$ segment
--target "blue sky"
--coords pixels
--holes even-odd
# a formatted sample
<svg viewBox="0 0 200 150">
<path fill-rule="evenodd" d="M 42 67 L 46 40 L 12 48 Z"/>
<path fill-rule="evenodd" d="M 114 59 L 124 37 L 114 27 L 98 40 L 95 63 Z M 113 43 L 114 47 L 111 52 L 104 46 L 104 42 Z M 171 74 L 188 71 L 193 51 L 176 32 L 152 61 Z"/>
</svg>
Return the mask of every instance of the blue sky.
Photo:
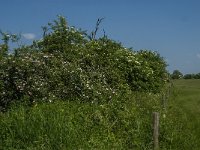
<svg viewBox="0 0 200 150">
<path fill-rule="evenodd" d="M 123 43 L 127 47 L 131 47 L 135 50 L 146 49 L 157 51 L 165 58 L 168 64 L 168 70 L 171 72 L 176 69 L 177 69 L 184 73 L 196 73 L 200 72 L 200 1 L 198 0 L 1 0 L 0 19 L 0 29 L 4 31 L 9 31 L 13 33 L 20 33 L 24 36 L 24 41 L 29 42 L 34 39 L 40 39 L 42 35 L 41 25 L 43 26 L 55 19 L 57 15 L 62 15 L 66 17 L 69 25 L 89 31 L 93 30 L 97 19 L 103 17 L 105 18 L 98 33 L 103 34 L 102 30 L 104 29 L 108 37 Z"/>
</svg>

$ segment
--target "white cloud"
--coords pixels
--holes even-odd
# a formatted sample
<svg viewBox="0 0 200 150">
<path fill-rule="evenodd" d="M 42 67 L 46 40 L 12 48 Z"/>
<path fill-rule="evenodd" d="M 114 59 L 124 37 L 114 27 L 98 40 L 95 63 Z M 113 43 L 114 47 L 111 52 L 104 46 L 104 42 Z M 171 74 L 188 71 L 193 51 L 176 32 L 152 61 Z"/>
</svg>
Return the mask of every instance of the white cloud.
<svg viewBox="0 0 200 150">
<path fill-rule="evenodd" d="M 28 40 L 32 40 L 36 38 L 36 35 L 33 33 L 26 33 L 22 34 L 23 37 Z"/>
<path fill-rule="evenodd" d="M 196 55 L 199 60 L 200 58 L 200 53 L 199 53 Z"/>
</svg>

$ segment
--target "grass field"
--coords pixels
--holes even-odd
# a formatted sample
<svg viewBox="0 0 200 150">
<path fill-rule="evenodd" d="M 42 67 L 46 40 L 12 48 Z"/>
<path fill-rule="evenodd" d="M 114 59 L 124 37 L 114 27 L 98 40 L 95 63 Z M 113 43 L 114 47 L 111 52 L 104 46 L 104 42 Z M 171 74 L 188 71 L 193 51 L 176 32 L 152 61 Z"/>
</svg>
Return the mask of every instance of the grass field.
<svg viewBox="0 0 200 150">
<path fill-rule="evenodd" d="M 200 80 L 194 80 L 190 79 L 192 80 L 175 80 L 174 83 L 175 88 L 177 91 L 176 90 L 177 95 L 175 99 L 176 102 L 174 103 L 179 107 L 180 107 L 184 110 L 187 120 L 186 124 L 188 129 L 190 129 L 191 133 L 195 139 L 199 139 L 199 141 L 195 143 L 199 143 L 197 147 L 200 149 Z"/>
<path fill-rule="evenodd" d="M 177 80 L 174 82 L 175 88 L 176 86 L 178 96 L 177 97 L 177 102 L 180 106 L 181 108 L 182 106 L 187 113 L 187 115 L 194 117 L 192 118 L 198 120 L 199 120 L 200 110 L 200 80 Z"/>
</svg>

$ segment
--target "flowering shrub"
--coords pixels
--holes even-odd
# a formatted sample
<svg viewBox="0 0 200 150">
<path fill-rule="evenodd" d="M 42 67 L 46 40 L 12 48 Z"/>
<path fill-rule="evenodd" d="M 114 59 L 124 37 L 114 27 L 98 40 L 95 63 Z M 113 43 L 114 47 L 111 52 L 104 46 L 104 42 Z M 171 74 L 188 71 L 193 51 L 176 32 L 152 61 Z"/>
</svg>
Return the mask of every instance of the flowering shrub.
<svg viewBox="0 0 200 150">
<path fill-rule="evenodd" d="M 78 99 L 82 101 L 88 101 L 94 103 L 102 103 L 110 101 L 115 97 L 119 95 L 131 92 L 138 91 L 152 92 L 156 93 L 160 91 L 165 83 L 166 73 L 166 64 L 163 59 L 158 53 L 150 51 L 144 50 L 136 52 L 130 49 L 125 48 L 119 43 L 105 37 L 97 39 L 89 39 L 86 33 L 73 27 L 68 26 L 64 17 L 58 17 L 60 18 L 44 28 L 44 36 L 42 40 L 34 41 L 32 45 L 17 48 L 13 54 L 9 55 L 5 55 L 5 50 L 0 55 L 0 104 L 1 108 L 6 108 L 11 102 L 24 99 L 32 103 L 38 101 L 47 101 L 51 102 L 55 99 L 69 99 L 73 100 Z M 9 45 L 2 44 L 4 47 Z"/>
</svg>

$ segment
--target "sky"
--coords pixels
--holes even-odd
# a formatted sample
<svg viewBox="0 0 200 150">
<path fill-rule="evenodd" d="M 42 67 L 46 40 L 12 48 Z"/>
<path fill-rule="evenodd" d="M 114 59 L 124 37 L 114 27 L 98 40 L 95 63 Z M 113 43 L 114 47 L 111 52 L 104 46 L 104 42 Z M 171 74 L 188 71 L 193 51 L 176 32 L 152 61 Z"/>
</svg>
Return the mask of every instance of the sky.
<svg viewBox="0 0 200 150">
<path fill-rule="evenodd" d="M 156 51 L 165 59 L 168 65 L 167 69 L 171 72 L 177 69 L 184 74 L 191 73 L 200 73 L 200 0 L 0 0 L 0 30 L 15 33 L 19 33 L 22 35 L 24 43 L 29 43 L 33 40 L 40 39 L 42 36 L 42 31 L 41 27 L 46 25 L 56 19 L 58 14 L 66 17 L 67 21 L 70 26 L 74 26 L 88 31 L 88 33 L 92 31 L 98 18 L 104 18 L 99 30 L 99 35 L 103 34 L 103 28 L 108 37 L 121 43 L 128 48 L 132 47 L 135 50 L 145 49 L 149 50 Z"/>
</svg>

